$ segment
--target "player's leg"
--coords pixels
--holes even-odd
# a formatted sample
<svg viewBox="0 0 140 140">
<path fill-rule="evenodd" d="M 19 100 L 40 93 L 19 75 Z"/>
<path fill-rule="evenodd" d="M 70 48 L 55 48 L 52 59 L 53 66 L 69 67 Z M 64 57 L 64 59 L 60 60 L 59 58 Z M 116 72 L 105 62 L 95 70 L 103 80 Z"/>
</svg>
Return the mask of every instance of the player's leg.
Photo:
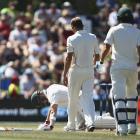
<svg viewBox="0 0 140 140">
<path fill-rule="evenodd" d="M 94 126 L 95 120 L 94 122 L 95 114 L 95 107 L 92 96 L 93 90 L 93 79 L 91 79 L 84 81 L 84 82 L 82 86 L 82 95 L 80 97 L 80 103 L 83 110 L 85 121 L 85 123 L 87 127 Z"/>
<path fill-rule="evenodd" d="M 112 94 L 113 108 L 114 115 L 116 122 L 116 128 L 117 134 L 122 135 L 126 135 L 127 133 L 127 118 L 126 107 L 125 92 L 126 82 L 125 77 L 121 70 L 113 70 L 115 71 L 111 71 L 112 87 L 112 91 L 111 89 Z"/>
<path fill-rule="evenodd" d="M 69 128 L 74 130 L 75 128 L 75 119 L 77 111 L 77 102 L 79 102 L 79 94 L 81 86 L 82 80 L 81 81 L 81 76 L 79 76 L 79 70 L 76 68 L 72 69 L 74 68 L 70 69 L 69 73 L 68 84 L 68 93 L 69 91 L 68 98 L 68 120 L 67 127 L 69 127 Z"/>
<path fill-rule="evenodd" d="M 82 110 L 78 110 L 76 117 L 76 121 L 75 119 L 76 123 L 76 130 L 85 130 L 86 129 L 85 122 L 84 115 Z"/>
<path fill-rule="evenodd" d="M 126 105 L 127 109 L 128 123 L 128 133 L 131 134 L 136 134 L 137 128 L 137 106 L 138 94 L 136 88 L 138 76 L 137 78 L 137 72 L 129 71 L 128 70 L 127 76 L 128 78 L 126 84 L 127 82 L 127 101 Z"/>
</svg>

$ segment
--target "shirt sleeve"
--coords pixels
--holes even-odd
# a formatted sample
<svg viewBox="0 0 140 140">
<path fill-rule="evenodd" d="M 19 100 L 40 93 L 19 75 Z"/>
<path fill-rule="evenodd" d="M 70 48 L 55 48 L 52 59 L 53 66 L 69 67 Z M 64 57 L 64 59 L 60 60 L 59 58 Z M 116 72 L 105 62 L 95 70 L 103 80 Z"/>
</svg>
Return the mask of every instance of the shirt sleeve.
<svg viewBox="0 0 140 140">
<path fill-rule="evenodd" d="M 105 40 L 104 41 L 105 45 L 106 44 L 112 45 L 113 43 L 113 29 L 111 28 L 108 32 Z"/>
<path fill-rule="evenodd" d="M 72 47 L 72 43 L 69 37 L 67 40 L 67 53 L 73 52 L 74 50 L 73 45 Z"/>
</svg>

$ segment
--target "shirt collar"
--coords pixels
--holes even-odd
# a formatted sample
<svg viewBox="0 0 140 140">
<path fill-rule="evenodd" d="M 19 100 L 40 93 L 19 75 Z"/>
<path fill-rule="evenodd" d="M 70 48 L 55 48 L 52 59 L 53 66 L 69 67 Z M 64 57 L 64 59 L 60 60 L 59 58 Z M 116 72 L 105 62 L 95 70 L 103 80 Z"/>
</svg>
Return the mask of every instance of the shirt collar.
<svg viewBox="0 0 140 140">
<path fill-rule="evenodd" d="M 132 26 L 132 24 L 128 23 L 120 23 L 121 26 Z"/>
<path fill-rule="evenodd" d="M 80 30 L 75 33 L 81 33 L 79 34 L 83 33 L 86 33 L 86 30 Z"/>
</svg>

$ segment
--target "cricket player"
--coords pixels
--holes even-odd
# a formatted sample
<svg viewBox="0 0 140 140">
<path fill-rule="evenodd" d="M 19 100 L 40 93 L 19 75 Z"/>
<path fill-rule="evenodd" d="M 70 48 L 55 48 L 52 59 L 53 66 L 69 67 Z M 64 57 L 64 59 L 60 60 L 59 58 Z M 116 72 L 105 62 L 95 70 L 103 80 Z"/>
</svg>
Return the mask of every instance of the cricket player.
<svg viewBox="0 0 140 140">
<path fill-rule="evenodd" d="M 58 105 L 60 108 L 60 106 L 67 107 L 68 101 L 68 89 L 66 86 L 57 84 L 52 84 L 46 89 L 38 91 L 35 91 L 32 95 L 31 100 L 33 104 L 37 107 L 41 106 L 45 106 L 46 104 L 50 103 L 50 108 L 46 119 L 44 123 L 40 125 L 39 124 L 38 130 L 47 130 L 45 131 L 53 130 L 56 119 Z M 112 118 L 109 114 L 105 114 L 102 116 L 95 116 L 95 127 L 98 128 L 110 128 L 110 129 L 115 127 L 115 121 L 113 117 Z M 85 128 L 85 122 L 84 117 L 81 106 L 80 104 L 82 104 L 81 99 L 80 99 L 78 104 L 80 105 L 78 108 L 78 112 L 76 118 L 76 130 L 84 130 Z M 80 98 L 81 94 L 79 97 Z M 87 82 L 86 84 L 88 84 Z"/>
<path fill-rule="evenodd" d="M 94 34 L 88 33 L 84 30 L 83 29 L 83 25 L 82 20 L 78 17 L 76 17 L 71 20 L 71 26 L 74 33 L 74 35 L 68 37 L 67 42 L 67 53 L 66 58 L 64 64 L 63 81 L 64 85 L 68 85 L 68 90 L 69 94 L 68 99 L 68 122 L 66 126 L 64 128 L 65 131 L 74 131 L 75 129 L 75 119 L 77 111 L 77 104 L 79 96 L 80 89 L 82 89 L 82 87 L 83 83 L 87 80 L 93 79 L 94 75 L 94 63 L 98 58 L 99 60 L 99 53 L 98 42 L 96 37 Z M 87 127 L 87 131 L 93 131 L 95 126 L 94 115 L 95 117 L 95 108 L 91 96 L 88 92 L 84 92 L 83 91 L 81 96 L 83 104 L 82 108 L 84 113 L 85 120 L 87 120 L 86 123 Z M 71 63 L 73 58 L 74 62 L 72 65 Z"/>
<path fill-rule="evenodd" d="M 140 62 L 140 30 L 133 26 L 133 17 L 132 13 L 130 9 L 126 7 L 123 7 L 119 9 L 118 14 L 118 20 L 119 24 L 118 25 L 111 28 L 110 29 L 108 33 L 104 42 L 105 44 L 105 48 L 101 55 L 101 62 L 102 64 L 111 47 L 112 51 L 112 64 L 110 72 L 111 73 L 112 85 L 112 98 L 114 110 L 114 114 L 116 119 L 116 125 L 117 135 L 119 135 L 136 134 L 137 128 L 137 106 L 138 94 L 136 88 L 138 80 L 137 67 L 137 63 Z"/>
</svg>

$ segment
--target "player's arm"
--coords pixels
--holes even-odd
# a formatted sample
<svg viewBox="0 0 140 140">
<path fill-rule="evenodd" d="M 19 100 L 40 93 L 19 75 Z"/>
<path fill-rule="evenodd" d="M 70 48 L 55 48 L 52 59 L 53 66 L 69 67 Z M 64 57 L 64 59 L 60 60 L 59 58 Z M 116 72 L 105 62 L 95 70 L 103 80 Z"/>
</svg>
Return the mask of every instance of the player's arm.
<svg viewBox="0 0 140 140">
<path fill-rule="evenodd" d="M 111 47 L 114 43 L 114 28 L 113 27 L 111 28 L 110 29 L 107 34 L 106 38 L 104 42 L 104 46 L 102 51 L 101 49 L 101 56 L 100 60 L 103 64 L 105 58 L 109 53 L 111 49 L 110 50 Z"/>
<path fill-rule="evenodd" d="M 67 74 L 71 64 L 73 55 L 74 54 L 74 50 L 71 39 L 69 36 L 67 39 L 67 52 L 66 57 L 64 63 L 63 79 L 64 86 L 65 84 L 67 86 L 68 83 Z"/>
<path fill-rule="evenodd" d="M 99 54 L 95 54 L 94 57 L 93 61 L 94 65 L 95 65 L 97 61 L 100 61 L 100 55 Z"/>
<path fill-rule="evenodd" d="M 95 62 L 100 61 L 100 54 L 99 56 L 100 52 L 99 45 L 97 38 L 96 39 L 95 41 L 94 39 L 94 48 L 95 46 L 94 51 L 93 62 L 95 66 L 96 64 L 97 63 Z"/>
<path fill-rule="evenodd" d="M 73 53 L 74 52 L 70 52 L 69 54 L 68 52 L 64 63 L 64 68 L 63 77 L 63 81 L 64 85 L 67 85 L 68 84 L 67 75 L 69 69 L 71 64 Z"/>
<path fill-rule="evenodd" d="M 49 117 L 48 115 L 47 120 L 49 120 L 51 126 L 53 126 L 56 120 L 57 109 L 58 105 L 57 104 L 53 104 L 50 106 Z"/>
<path fill-rule="evenodd" d="M 51 109 L 50 107 L 48 113 L 45 123 L 46 121 L 46 124 L 49 124 L 50 122 L 50 115 Z"/>
<path fill-rule="evenodd" d="M 101 54 L 100 61 L 103 63 L 106 56 L 109 54 L 111 46 L 110 44 L 106 44 L 103 46 L 105 46 L 103 50 L 102 49 Z"/>
</svg>

